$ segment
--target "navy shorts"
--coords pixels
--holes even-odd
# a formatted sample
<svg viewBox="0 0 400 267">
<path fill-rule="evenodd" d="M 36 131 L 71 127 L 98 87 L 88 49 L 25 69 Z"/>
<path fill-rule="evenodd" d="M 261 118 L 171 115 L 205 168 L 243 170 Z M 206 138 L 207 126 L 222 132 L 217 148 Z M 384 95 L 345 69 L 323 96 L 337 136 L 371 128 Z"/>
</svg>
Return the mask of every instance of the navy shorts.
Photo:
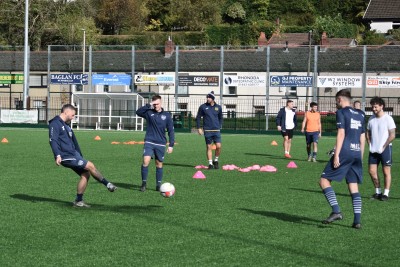
<svg viewBox="0 0 400 267">
<path fill-rule="evenodd" d="M 204 131 L 204 135 L 205 139 L 207 145 L 209 145 L 213 143 L 221 143 L 221 135 L 220 131 Z"/>
<path fill-rule="evenodd" d="M 293 129 L 291 129 L 289 130 L 281 131 L 281 133 L 283 137 L 288 136 L 289 139 L 292 139 L 293 137 Z"/>
<path fill-rule="evenodd" d="M 309 144 L 314 143 L 312 142 L 317 143 L 318 143 L 319 137 L 319 132 L 306 132 L 305 135 L 306 139 L 306 143 Z"/>
<path fill-rule="evenodd" d="M 159 145 L 151 143 L 145 142 L 144 147 L 143 156 L 149 156 L 152 158 L 154 158 L 159 161 L 162 162 L 164 161 L 165 149 L 166 149 L 164 145 Z"/>
<path fill-rule="evenodd" d="M 330 161 L 327 164 L 321 176 L 323 178 L 333 181 L 337 181 L 339 182 L 346 178 L 347 183 L 356 183 L 361 184 L 363 179 L 363 175 L 361 155 L 356 156 L 352 153 L 348 153 L 349 155 L 344 156 L 344 152 L 339 155 L 340 165 L 338 168 L 334 168 L 333 163 L 334 157 L 331 157 Z"/>
<path fill-rule="evenodd" d="M 392 166 L 392 146 L 390 145 L 388 145 L 385 149 L 382 154 L 376 153 L 369 153 L 368 164 L 374 164 L 379 165 L 380 162 L 382 165 L 383 166 Z"/>
<path fill-rule="evenodd" d="M 66 158 L 61 160 L 61 165 L 67 168 L 69 168 L 75 171 L 78 175 L 82 175 L 84 172 L 88 172 L 85 169 L 86 166 L 88 161 L 83 158 L 79 153 L 77 153 L 72 157 Z"/>
</svg>

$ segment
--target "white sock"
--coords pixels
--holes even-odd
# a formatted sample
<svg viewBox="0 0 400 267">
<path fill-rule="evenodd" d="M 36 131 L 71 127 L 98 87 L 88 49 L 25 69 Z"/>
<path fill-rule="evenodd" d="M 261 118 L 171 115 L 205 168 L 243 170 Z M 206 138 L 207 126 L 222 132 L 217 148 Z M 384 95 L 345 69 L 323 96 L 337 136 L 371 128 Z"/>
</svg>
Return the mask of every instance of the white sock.
<svg viewBox="0 0 400 267">
<path fill-rule="evenodd" d="M 381 194 L 381 188 L 375 188 L 376 195 L 377 194 Z"/>
<path fill-rule="evenodd" d="M 289 154 L 289 152 L 287 151 L 285 151 L 285 154 Z"/>
<path fill-rule="evenodd" d="M 212 160 L 209 160 L 209 165 L 213 165 Z"/>
<path fill-rule="evenodd" d="M 218 158 L 220 157 L 215 157 L 215 161 L 218 161 Z"/>
<path fill-rule="evenodd" d="M 389 191 L 391 190 L 387 189 L 384 189 L 384 194 L 385 196 L 389 196 Z"/>
</svg>

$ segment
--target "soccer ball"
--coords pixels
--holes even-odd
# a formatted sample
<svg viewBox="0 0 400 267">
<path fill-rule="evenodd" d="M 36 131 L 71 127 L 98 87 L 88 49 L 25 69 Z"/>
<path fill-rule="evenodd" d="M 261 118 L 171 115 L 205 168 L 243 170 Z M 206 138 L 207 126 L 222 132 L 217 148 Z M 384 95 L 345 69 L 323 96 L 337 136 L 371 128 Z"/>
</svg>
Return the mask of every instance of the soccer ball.
<svg viewBox="0 0 400 267">
<path fill-rule="evenodd" d="M 163 183 L 160 188 L 160 191 L 161 195 L 167 198 L 172 197 L 175 193 L 175 188 L 173 184 L 166 182 L 168 183 Z"/>
</svg>

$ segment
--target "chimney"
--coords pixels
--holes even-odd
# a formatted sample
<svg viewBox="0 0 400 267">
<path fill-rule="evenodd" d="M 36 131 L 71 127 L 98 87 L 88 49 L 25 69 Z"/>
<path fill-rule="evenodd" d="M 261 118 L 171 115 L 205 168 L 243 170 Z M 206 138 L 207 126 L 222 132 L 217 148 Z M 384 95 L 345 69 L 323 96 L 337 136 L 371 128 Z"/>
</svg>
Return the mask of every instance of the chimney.
<svg viewBox="0 0 400 267">
<path fill-rule="evenodd" d="M 329 44 L 326 32 L 324 31 L 322 34 L 321 38 L 321 42 L 320 45 L 323 46 L 328 46 Z"/>
<path fill-rule="evenodd" d="M 175 45 L 173 41 L 172 41 L 170 36 L 169 36 L 167 41 L 165 43 L 165 57 L 167 58 L 171 57 L 174 51 L 174 47 Z"/>
<path fill-rule="evenodd" d="M 266 47 L 268 44 L 268 40 L 266 38 L 265 32 L 261 32 L 259 37 L 258 40 L 258 47 L 259 49 L 263 47 Z"/>
</svg>

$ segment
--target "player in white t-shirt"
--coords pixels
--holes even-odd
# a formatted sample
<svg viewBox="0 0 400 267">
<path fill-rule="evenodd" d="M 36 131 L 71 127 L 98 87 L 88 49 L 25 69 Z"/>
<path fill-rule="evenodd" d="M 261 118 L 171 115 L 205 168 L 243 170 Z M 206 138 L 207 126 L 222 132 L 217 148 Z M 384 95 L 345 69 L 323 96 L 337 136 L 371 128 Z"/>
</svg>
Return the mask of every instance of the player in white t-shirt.
<svg viewBox="0 0 400 267">
<path fill-rule="evenodd" d="M 391 142 L 395 139 L 395 130 L 396 126 L 392 117 L 384 112 L 385 102 L 381 97 L 373 97 L 370 102 L 371 107 L 374 114 L 370 117 L 368 121 L 366 138 L 369 145 L 369 157 L 368 161 L 369 167 L 369 173 L 375 188 L 375 194 L 371 197 L 374 199 L 378 199 L 384 201 L 388 200 L 391 182 L 392 149 L 392 146 Z M 381 190 L 380 183 L 377 171 L 379 163 L 381 163 L 384 177 L 384 190 L 383 195 Z"/>
</svg>

